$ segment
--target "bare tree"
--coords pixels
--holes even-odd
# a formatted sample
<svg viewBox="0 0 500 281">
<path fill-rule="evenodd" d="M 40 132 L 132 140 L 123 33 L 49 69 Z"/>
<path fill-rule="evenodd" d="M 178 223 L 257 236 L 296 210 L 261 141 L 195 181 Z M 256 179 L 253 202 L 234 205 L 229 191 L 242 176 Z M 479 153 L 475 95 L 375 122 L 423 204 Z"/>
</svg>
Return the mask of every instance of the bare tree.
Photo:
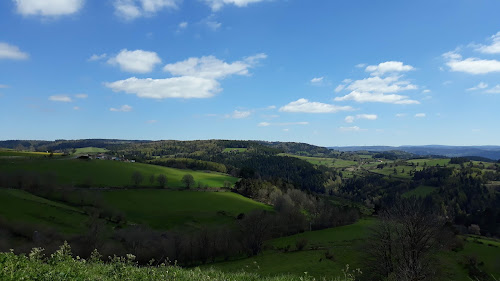
<svg viewBox="0 0 500 281">
<path fill-rule="evenodd" d="M 137 171 L 135 171 L 132 175 L 132 181 L 135 186 L 139 186 L 142 182 L 144 178 L 142 174 L 143 173 L 141 173 Z"/>
</svg>

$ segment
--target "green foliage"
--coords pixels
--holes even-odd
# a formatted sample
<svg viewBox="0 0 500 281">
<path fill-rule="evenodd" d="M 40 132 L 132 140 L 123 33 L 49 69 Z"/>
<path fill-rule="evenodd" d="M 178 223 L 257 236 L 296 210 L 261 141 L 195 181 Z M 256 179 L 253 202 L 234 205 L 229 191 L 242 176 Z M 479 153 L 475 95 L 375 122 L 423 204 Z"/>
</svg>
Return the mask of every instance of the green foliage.
<svg viewBox="0 0 500 281">
<path fill-rule="evenodd" d="M 189 189 L 194 186 L 196 182 L 195 183 L 194 177 L 190 174 L 186 174 L 182 177 L 181 181 L 186 189 Z"/>
<path fill-rule="evenodd" d="M 84 161 L 73 159 L 35 159 L 31 160 L 21 159 L 0 159 L 0 179 L 2 171 L 11 175 L 17 171 L 24 171 L 35 172 L 40 174 L 51 173 L 55 175 L 58 183 L 63 184 L 79 186 L 106 187 L 124 187 L 131 186 L 131 181 L 132 175 L 136 172 L 141 173 L 146 179 L 152 175 L 165 174 L 169 180 L 169 187 L 183 187 L 181 180 L 184 174 L 188 172 L 194 177 L 195 181 L 201 181 L 206 185 L 210 187 L 223 187 L 224 181 L 228 181 L 233 184 L 239 179 L 224 174 L 213 172 L 203 172 L 177 169 L 139 163 L 130 163 L 107 160 L 96 160 Z M 147 185 L 147 182 L 142 182 L 142 186 Z"/>
<path fill-rule="evenodd" d="M 154 266 L 138 267 L 132 254 L 125 257 L 111 257 L 109 262 L 103 263 L 95 257 L 100 255 L 96 252 L 94 257 L 88 260 L 72 257 L 70 247 L 65 243 L 57 252 L 48 258 L 44 257 L 40 248 L 33 249 L 29 256 L 21 255 L 16 255 L 12 252 L 0 253 L 0 280 L 10 281 L 19 280 L 63 281 L 70 280 L 100 280 L 104 281 L 119 280 L 171 280 L 216 281 L 220 280 L 249 281 L 261 280 L 266 281 L 312 281 L 316 280 L 305 272 L 300 276 L 285 275 L 272 277 L 264 277 L 254 273 L 239 272 L 235 273 L 226 273 L 212 269 L 202 270 L 198 268 L 192 269 L 183 269 L 173 265 L 161 264 Z M 339 281 L 354 281 L 361 272 L 350 270 L 348 265 L 342 272 L 342 276 L 330 280 Z"/>
</svg>

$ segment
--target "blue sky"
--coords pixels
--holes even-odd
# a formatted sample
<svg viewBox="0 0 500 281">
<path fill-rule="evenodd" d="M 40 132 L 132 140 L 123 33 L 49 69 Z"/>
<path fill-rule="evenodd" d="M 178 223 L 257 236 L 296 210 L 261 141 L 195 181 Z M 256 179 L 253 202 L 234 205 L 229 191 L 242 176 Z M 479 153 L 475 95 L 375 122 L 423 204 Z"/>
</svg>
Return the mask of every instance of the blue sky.
<svg viewBox="0 0 500 281">
<path fill-rule="evenodd" d="M 132 139 L 245 139 L 304 142 L 325 146 L 368 145 L 421 145 L 425 144 L 474 145 L 499 145 L 500 59 L 500 2 L 491 0 L 374 1 L 232 0 L 7 0 L 0 3 L 0 139 L 47 139 L 111 138 Z"/>
</svg>

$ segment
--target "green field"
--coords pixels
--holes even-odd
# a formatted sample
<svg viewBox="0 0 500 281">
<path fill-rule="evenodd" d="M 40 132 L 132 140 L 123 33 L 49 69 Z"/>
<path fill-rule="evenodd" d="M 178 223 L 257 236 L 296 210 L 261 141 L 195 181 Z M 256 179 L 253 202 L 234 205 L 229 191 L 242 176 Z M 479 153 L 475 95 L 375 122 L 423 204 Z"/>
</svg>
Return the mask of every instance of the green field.
<svg viewBox="0 0 500 281">
<path fill-rule="evenodd" d="M 222 151 L 225 153 L 233 152 L 237 152 L 242 153 L 240 152 L 245 152 L 249 149 L 245 148 L 226 148 Z"/>
<path fill-rule="evenodd" d="M 328 167 L 342 168 L 347 167 L 356 166 L 359 164 L 355 161 L 346 160 L 334 158 L 311 157 L 305 156 L 300 156 L 291 154 L 281 153 L 280 156 L 284 156 L 295 157 L 309 162 L 314 165 L 324 165 Z"/>
<path fill-rule="evenodd" d="M 49 226 L 66 233 L 78 233 L 84 231 L 84 224 L 88 217 L 79 209 L 45 199 L 31 194 L 21 190 L 17 190 L 0 188 L 0 217 L 8 221 L 17 223 L 22 222 L 28 223 L 41 226 Z"/>
<path fill-rule="evenodd" d="M 0 158 L 5 157 L 24 157 L 22 158 L 31 157 L 46 157 L 50 156 L 50 153 L 44 152 L 34 152 L 18 151 L 6 149 L 0 149 Z M 58 156 L 62 155 L 62 153 L 53 153 L 53 156 Z"/>
<path fill-rule="evenodd" d="M 245 213 L 255 209 L 263 209 L 272 210 L 271 207 L 234 193 L 230 192 L 175 191 L 161 190 L 147 190 L 118 190 L 102 191 L 103 199 L 113 208 L 121 211 L 125 213 L 128 220 L 134 223 L 151 225 L 149 226 L 159 229 L 165 229 L 183 225 L 192 226 L 197 226 L 204 224 L 224 223 L 233 221 L 236 216 L 241 213 Z"/>
<path fill-rule="evenodd" d="M 423 165 L 430 166 L 434 166 L 438 165 L 440 166 L 449 165 L 450 159 L 411 159 L 413 160 L 409 160 L 406 162 L 416 163 L 414 164 L 419 164 L 419 166 L 425 166 Z"/>
<path fill-rule="evenodd" d="M 108 151 L 107 149 L 94 147 L 85 147 L 83 148 L 77 148 L 74 154 L 78 154 L 95 153 L 104 153 Z"/>
<path fill-rule="evenodd" d="M 267 250 L 262 254 L 255 257 L 239 260 L 217 263 L 205 267 L 211 267 L 226 272 L 234 272 L 243 271 L 257 273 L 263 276 L 274 276 L 282 274 L 290 274 L 298 276 L 303 276 L 306 271 L 309 275 L 317 278 L 337 276 L 341 274 L 346 265 L 349 264 L 351 269 L 360 267 L 361 245 L 368 232 L 368 228 L 376 221 L 372 219 L 363 219 L 354 224 L 322 230 L 302 233 L 295 235 L 272 240 L 267 243 L 268 247 L 273 246 L 274 250 Z M 303 251 L 295 251 L 295 242 L 301 238 L 305 238 L 310 242 Z M 325 253 L 329 248 L 335 259 L 333 261 L 325 258 Z M 290 244 L 290 251 L 284 252 L 277 250 L 277 248 L 282 248 Z"/>
<path fill-rule="evenodd" d="M 186 174 L 192 174 L 197 184 L 199 182 L 210 187 L 222 187 L 225 181 L 229 181 L 232 185 L 239 179 L 224 174 L 213 172 L 204 172 L 188 170 L 184 170 L 139 163 L 130 163 L 107 160 L 88 160 L 66 159 L 0 159 L 0 171 L 13 172 L 20 170 L 35 171 L 42 173 L 55 173 L 59 182 L 63 184 L 78 185 L 87 185 L 95 187 L 121 187 L 132 186 L 132 174 L 137 171 L 143 175 L 144 179 L 140 186 L 151 186 L 148 178 L 152 175 L 157 176 L 161 174 L 165 174 L 168 180 L 167 187 L 182 187 L 181 179 Z"/>
<path fill-rule="evenodd" d="M 412 197 L 412 196 L 416 197 L 425 198 L 426 197 L 433 192 L 436 191 L 436 187 L 426 186 L 425 186 L 421 185 L 423 186 L 418 186 L 418 187 L 412 190 L 406 192 L 402 194 L 403 197 L 408 198 Z"/>
</svg>

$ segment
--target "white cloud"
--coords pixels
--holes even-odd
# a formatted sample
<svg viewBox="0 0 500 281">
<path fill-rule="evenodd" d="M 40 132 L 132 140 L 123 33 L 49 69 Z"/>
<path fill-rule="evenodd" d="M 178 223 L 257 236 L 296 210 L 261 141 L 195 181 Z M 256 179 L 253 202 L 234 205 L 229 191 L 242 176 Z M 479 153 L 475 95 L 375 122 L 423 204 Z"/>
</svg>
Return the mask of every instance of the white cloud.
<svg viewBox="0 0 500 281">
<path fill-rule="evenodd" d="M 224 117 L 228 118 L 237 119 L 241 119 L 249 117 L 252 113 L 251 111 L 244 111 L 234 110 L 232 114 L 228 114 Z"/>
<path fill-rule="evenodd" d="M 361 80 L 357 80 L 352 83 L 346 88 L 353 91 L 367 92 L 384 93 L 394 93 L 409 90 L 414 90 L 418 88 L 417 86 L 412 84 L 408 81 L 400 81 L 400 76 L 393 76 L 382 78 L 377 76 L 373 77 L 367 78 Z"/>
<path fill-rule="evenodd" d="M 245 58 L 241 61 L 237 61 L 232 63 L 226 63 L 212 56 L 197 58 L 191 58 L 177 63 L 165 65 L 164 70 L 181 77 L 176 77 L 161 79 L 153 79 L 151 78 L 141 79 L 134 77 L 113 82 L 104 83 L 104 85 L 116 92 L 121 91 L 143 98 L 163 99 L 168 98 L 208 98 L 213 96 L 222 90 L 218 80 L 235 74 L 242 75 L 249 75 L 249 68 L 253 67 L 262 59 L 266 58 L 266 54 L 259 54 Z"/>
<path fill-rule="evenodd" d="M 365 63 L 361 63 L 356 65 L 355 66 L 355 67 L 359 68 L 363 68 L 367 65 Z"/>
<path fill-rule="evenodd" d="M 154 66 L 162 62 L 158 55 L 154 52 L 139 50 L 130 51 L 126 49 L 122 49 L 118 55 L 109 59 L 107 63 L 114 65 L 119 65 L 120 69 L 123 71 L 135 73 L 147 73 L 153 71 Z"/>
<path fill-rule="evenodd" d="M 157 120 L 147 120 L 146 123 L 151 124 L 157 123 L 159 121 Z"/>
<path fill-rule="evenodd" d="M 262 122 L 258 124 L 259 127 L 274 126 L 285 126 L 302 125 L 309 125 L 309 122 L 305 122 L 305 121 L 303 122 L 292 122 L 280 123 L 276 123 Z"/>
<path fill-rule="evenodd" d="M 249 75 L 249 69 L 254 66 L 261 60 L 267 57 L 265 54 L 257 54 L 257 55 L 246 58 L 244 60 L 227 63 L 212 56 L 204 56 L 200 58 L 193 57 L 183 61 L 171 64 L 167 64 L 164 68 L 164 70 L 174 75 L 190 76 L 214 79 L 222 79 L 231 75 Z"/>
<path fill-rule="evenodd" d="M 324 85 L 325 79 L 324 81 L 324 77 L 315 77 L 311 79 L 310 82 L 313 86 L 320 86 Z"/>
<path fill-rule="evenodd" d="M 186 29 L 188 26 L 188 22 L 183 22 L 179 23 L 178 27 L 181 31 L 181 29 Z"/>
<path fill-rule="evenodd" d="M 446 65 L 454 72 L 463 72 L 471 74 L 484 74 L 496 72 L 500 72 L 500 61 L 496 60 L 490 60 L 471 57 L 472 58 L 463 59 L 461 55 L 456 51 L 452 51 L 441 55 L 447 60 Z"/>
<path fill-rule="evenodd" d="M 302 98 L 298 100 L 290 103 L 280 108 L 279 111 L 284 112 L 289 112 L 312 113 L 333 113 L 341 111 L 346 111 L 353 110 L 353 108 L 349 106 L 339 106 L 317 102 L 310 102 L 306 99 Z"/>
<path fill-rule="evenodd" d="M 356 120 L 363 119 L 370 120 L 374 120 L 378 119 L 378 116 L 374 114 L 359 114 L 355 116 L 348 116 L 345 118 L 345 122 L 349 123 L 353 123 Z"/>
<path fill-rule="evenodd" d="M 342 97 L 337 97 L 333 100 L 338 101 L 345 101 L 352 100 L 360 103 L 369 102 L 394 103 L 392 104 L 419 104 L 421 103 L 415 100 L 408 99 L 408 96 L 399 95 L 395 94 L 390 94 L 386 95 L 381 93 L 377 93 L 359 92 L 354 91 Z"/>
<path fill-rule="evenodd" d="M 119 108 L 110 108 L 109 110 L 113 112 L 128 112 L 132 111 L 133 108 L 131 106 L 127 105 L 123 105 Z"/>
<path fill-rule="evenodd" d="M 179 0 L 114 0 L 115 13 L 116 15 L 126 20 L 133 20 L 140 17 L 147 17 L 152 16 L 158 12 L 162 10 L 167 8 L 174 9 L 178 7 Z"/>
<path fill-rule="evenodd" d="M 334 91 L 338 93 L 339 92 L 340 92 L 344 89 L 346 85 L 341 84 L 337 86 Z"/>
<path fill-rule="evenodd" d="M 84 0 L 24 0 L 14 0 L 17 6 L 17 12 L 21 14 L 26 16 L 30 15 L 53 16 L 71 15 L 79 11 L 83 6 Z"/>
<path fill-rule="evenodd" d="M 0 59 L 24 60 L 29 58 L 29 56 L 27 53 L 23 52 L 16 46 L 1 42 L 0 43 Z"/>
<path fill-rule="evenodd" d="M 482 53 L 489 54 L 500 54 L 500 32 L 499 32 L 494 35 L 490 37 L 490 38 L 492 42 L 490 45 L 481 45 L 477 46 L 476 50 Z"/>
<path fill-rule="evenodd" d="M 221 9 L 224 5 L 228 5 L 230 4 L 234 5 L 238 7 L 246 7 L 248 4 L 261 2 L 265 0 L 204 0 L 204 2 L 208 4 L 211 8 L 213 11 L 217 11 Z"/>
<path fill-rule="evenodd" d="M 426 114 L 424 113 L 419 113 L 415 114 L 415 117 L 418 118 L 422 118 L 426 117 Z"/>
<path fill-rule="evenodd" d="M 94 54 L 86 60 L 89 61 L 97 61 L 107 58 L 107 54 L 105 53 L 99 55 L 98 54 Z"/>
<path fill-rule="evenodd" d="M 68 95 L 53 95 L 49 97 L 49 100 L 59 102 L 72 102 L 71 96 L 70 98 Z"/>
<path fill-rule="evenodd" d="M 9 86 L 8 85 L 0 84 L 0 88 L 9 88 Z"/>
<path fill-rule="evenodd" d="M 370 74 L 374 76 L 378 76 L 383 75 L 387 73 L 394 73 L 405 72 L 413 70 L 415 68 L 409 65 L 404 65 L 403 62 L 395 61 L 386 61 L 388 62 L 384 62 L 377 65 L 371 65 L 367 66 L 365 70 L 366 72 L 370 72 Z"/>
<path fill-rule="evenodd" d="M 74 105 L 73 110 L 80 110 L 80 107 L 76 106 L 75 107 Z"/>
<path fill-rule="evenodd" d="M 494 87 L 485 91 L 485 93 L 494 94 L 500 94 L 500 84 L 498 85 L 497 85 Z"/>
<path fill-rule="evenodd" d="M 467 91 L 472 91 L 476 90 L 485 89 L 488 87 L 488 84 L 484 83 L 485 82 L 480 82 L 478 85 L 467 89 Z"/>
<path fill-rule="evenodd" d="M 421 92 L 425 94 L 427 93 L 430 93 L 432 91 L 428 89 L 426 89 Z"/>
<path fill-rule="evenodd" d="M 86 94 L 76 94 L 75 97 L 79 99 L 84 99 L 88 98 L 88 95 Z"/>
<path fill-rule="evenodd" d="M 410 99 L 406 96 L 395 94 L 386 94 L 389 93 L 395 93 L 403 91 L 419 89 L 417 86 L 412 84 L 408 81 L 401 81 L 399 76 L 393 76 L 382 78 L 376 76 L 350 82 L 352 83 L 345 87 L 352 91 L 348 94 L 341 97 L 336 97 L 334 101 L 346 101 L 351 100 L 362 103 L 367 102 L 376 102 L 400 104 L 419 104 L 418 101 Z"/>
<path fill-rule="evenodd" d="M 109 83 L 105 83 L 104 85 L 116 92 L 122 91 L 130 94 L 134 94 L 141 98 L 165 99 L 166 98 L 182 98 L 186 99 L 193 98 L 208 98 L 213 96 L 221 90 L 219 84 L 216 80 L 199 77 L 185 76 L 177 77 L 162 79 L 151 79 L 153 78 L 140 79 L 133 77 L 127 79 Z"/>
<path fill-rule="evenodd" d="M 287 128 L 286 128 L 281 131 L 287 132 L 290 130 Z"/>
<path fill-rule="evenodd" d="M 276 109 L 276 106 L 274 105 L 272 105 L 265 108 L 265 109 L 269 110 Z"/>
<path fill-rule="evenodd" d="M 353 126 L 351 127 L 340 127 L 339 130 L 345 132 L 358 132 L 364 130 L 357 126 Z"/>
<path fill-rule="evenodd" d="M 401 118 L 407 116 L 407 114 L 403 113 L 399 113 L 395 115 L 396 117 Z"/>
</svg>

